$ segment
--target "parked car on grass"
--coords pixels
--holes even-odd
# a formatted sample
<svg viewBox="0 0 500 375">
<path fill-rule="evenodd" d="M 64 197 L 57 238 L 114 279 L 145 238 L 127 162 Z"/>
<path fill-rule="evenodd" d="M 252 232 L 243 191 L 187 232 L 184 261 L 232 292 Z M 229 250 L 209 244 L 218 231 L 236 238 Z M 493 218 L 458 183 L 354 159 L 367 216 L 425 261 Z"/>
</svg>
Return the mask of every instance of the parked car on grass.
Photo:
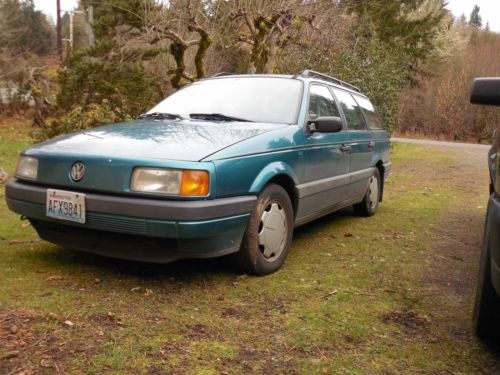
<svg viewBox="0 0 500 375">
<path fill-rule="evenodd" d="M 473 317 L 477 333 L 481 337 L 500 339 L 500 155 L 500 124 L 499 122 L 493 136 L 493 143 L 488 155 L 488 163 L 490 175 L 490 197 L 488 203 L 480 262 L 480 269 Z M 500 77 L 494 78 L 476 78 L 473 84 L 470 101 L 475 104 L 500 105 Z"/>
<path fill-rule="evenodd" d="M 29 219 L 42 239 L 67 247 L 119 258 L 153 262 L 168 262 L 183 258 L 200 258 L 220 256 L 232 253 L 246 272 L 262 275 L 274 272 L 283 264 L 289 250 L 294 227 L 353 204 L 356 214 L 373 216 L 382 200 L 384 181 L 391 169 L 389 139 L 381 120 L 368 98 L 352 85 L 332 77 L 307 70 L 301 75 L 219 75 L 195 82 L 174 93 L 135 121 L 105 126 L 61 137 L 32 147 L 21 152 L 15 180 L 6 185 L 6 197 L 9 208 Z"/>
</svg>

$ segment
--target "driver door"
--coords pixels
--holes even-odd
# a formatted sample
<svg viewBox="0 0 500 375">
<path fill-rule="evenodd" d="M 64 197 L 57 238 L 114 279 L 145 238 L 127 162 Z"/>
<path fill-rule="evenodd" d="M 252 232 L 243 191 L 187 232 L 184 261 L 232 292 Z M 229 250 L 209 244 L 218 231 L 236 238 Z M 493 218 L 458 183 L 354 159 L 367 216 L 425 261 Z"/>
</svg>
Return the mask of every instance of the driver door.
<svg viewBox="0 0 500 375">
<path fill-rule="evenodd" d="M 345 146 L 349 141 L 349 135 L 344 131 L 336 133 L 321 133 L 317 132 L 311 133 L 306 125 L 304 129 L 304 140 L 305 144 L 304 155 L 305 166 L 304 173 L 306 182 L 298 186 L 301 202 L 298 215 L 304 217 L 313 216 L 318 213 L 338 205 L 348 197 L 350 155 L 349 148 Z M 331 92 L 326 85 L 316 84 L 311 84 L 309 88 L 308 107 L 308 120 L 313 120 L 318 117 L 329 116 L 341 117 L 340 112 Z"/>
</svg>

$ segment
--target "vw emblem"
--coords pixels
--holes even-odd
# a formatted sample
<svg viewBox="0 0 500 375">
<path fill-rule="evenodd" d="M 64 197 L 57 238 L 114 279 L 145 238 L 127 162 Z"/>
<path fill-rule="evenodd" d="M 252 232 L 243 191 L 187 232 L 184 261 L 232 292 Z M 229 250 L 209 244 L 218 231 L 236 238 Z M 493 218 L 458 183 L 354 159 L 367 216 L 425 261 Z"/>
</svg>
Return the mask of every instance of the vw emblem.
<svg viewBox="0 0 500 375">
<path fill-rule="evenodd" d="M 83 163 L 81 162 L 76 162 L 72 165 L 70 174 L 73 181 L 77 182 L 81 180 L 84 176 L 85 172 L 85 167 Z"/>
</svg>

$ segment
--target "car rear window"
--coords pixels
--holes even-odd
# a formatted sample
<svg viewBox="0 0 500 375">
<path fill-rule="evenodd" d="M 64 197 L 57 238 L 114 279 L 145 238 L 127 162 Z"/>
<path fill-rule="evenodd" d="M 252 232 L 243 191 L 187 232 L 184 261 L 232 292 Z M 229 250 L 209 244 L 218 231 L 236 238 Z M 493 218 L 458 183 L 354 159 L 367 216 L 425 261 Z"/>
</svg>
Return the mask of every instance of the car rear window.
<svg viewBox="0 0 500 375">
<path fill-rule="evenodd" d="M 361 97 L 357 95 L 353 95 L 358 104 L 361 108 L 370 129 L 384 129 L 384 125 L 382 120 L 372 104 L 368 99 Z"/>
<path fill-rule="evenodd" d="M 366 125 L 364 120 L 363 115 L 359 106 L 352 96 L 352 95 L 344 91 L 333 88 L 333 90 L 341 106 L 346 119 L 347 125 L 349 130 L 366 130 Z"/>
</svg>

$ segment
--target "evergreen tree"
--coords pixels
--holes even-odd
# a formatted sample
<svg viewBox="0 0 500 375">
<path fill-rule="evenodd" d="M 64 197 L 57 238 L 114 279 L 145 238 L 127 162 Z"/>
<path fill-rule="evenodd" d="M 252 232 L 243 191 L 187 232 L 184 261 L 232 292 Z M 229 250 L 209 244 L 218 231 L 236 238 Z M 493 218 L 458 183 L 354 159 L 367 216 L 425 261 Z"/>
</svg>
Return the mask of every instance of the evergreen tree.
<svg viewBox="0 0 500 375">
<path fill-rule="evenodd" d="M 51 53 L 54 46 L 54 27 L 43 12 L 35 10 L 33 0 L 0 0 L 0 48 L 8 48 L 11 53 L 18 54 L 22 52 L 32 52 L 41 55 Z"/>
<path fill-rule="evenodd" d="M 94 11 L 94 21 L 92 26 L 96 39 L 106 40 L 115 37 L 119 26 L 126 26 L 128 30 L 136 29 L 140 29 L 143 25 L 146 11 L 155 11 L 153 10 L 160 7 L 156 5 L 155 0 L 110 0 L 95 2 L 88 0 L 81 0 L 81 5 L 85 10 L 89 5 L 93 5 Z"/>
<path fill-rule="evenodd" d="M 420 0 L 374 0 L 370 1 L 344 0 L 350 10 L 359 15 L 360 19 L 358 34 L 367 40 L 376 38 L 390 47 L 403 50 L 415 59 L 423 58 L 433 47 L 432 45 L 438 26 L 447 13 L 443 0 L 434 0 L 430 1 Z"/>
<path fill-rule="evenodd" d="M 479 13 L 480 11 L 480 7 L 476 4 L 473 9 L 470 15 L 469 22 L 470 26 L 480 29 L 482 26 L 482 19 Z"/>
</svg>

